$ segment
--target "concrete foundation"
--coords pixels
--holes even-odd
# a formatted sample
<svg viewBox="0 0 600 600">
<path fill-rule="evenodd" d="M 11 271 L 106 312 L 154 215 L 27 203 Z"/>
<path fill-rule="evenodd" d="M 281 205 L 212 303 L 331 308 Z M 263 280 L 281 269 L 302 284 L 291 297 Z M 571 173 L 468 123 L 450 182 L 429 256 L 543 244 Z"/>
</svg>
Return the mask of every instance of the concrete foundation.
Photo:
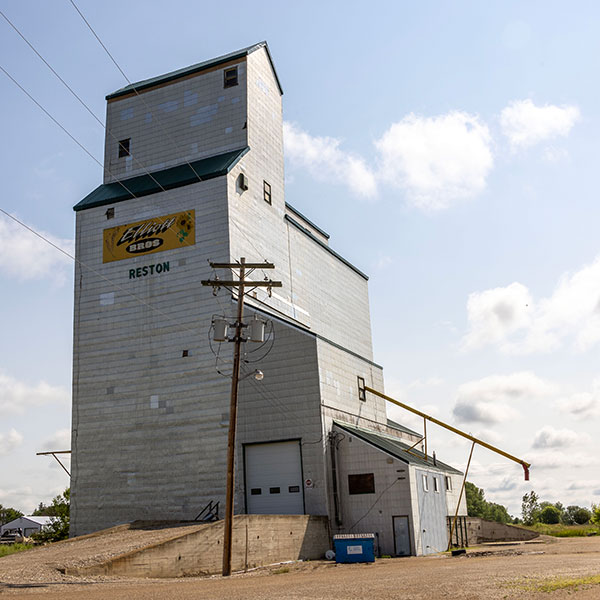
<svg viewBox="0 0 600 600">
<path fill-rule="evenodd" d="M 469 545 L 473 545 L 484 542 L 505 541 L 526 541 L 539 537 L 539 533 L 511 525 L 498 523 L 474 517 L 467 517 L 467 529 Z"/>
<path fill-rule="evenodd" d="M 232 570 L 236 571 L 291 560 L 323 558 L 325 553 L 330 547 L 330 537 L 327 517 L 303 515 L 235 515 L 233 529 Z M 198 530 L 164 542 L 126 553 L 99 564 L 67 570 L 68 575 L 111 575 L 131 577 L 174 577 L 206 575 L 222 572 L 223 520 L 205 525 Z"/>
</svg>

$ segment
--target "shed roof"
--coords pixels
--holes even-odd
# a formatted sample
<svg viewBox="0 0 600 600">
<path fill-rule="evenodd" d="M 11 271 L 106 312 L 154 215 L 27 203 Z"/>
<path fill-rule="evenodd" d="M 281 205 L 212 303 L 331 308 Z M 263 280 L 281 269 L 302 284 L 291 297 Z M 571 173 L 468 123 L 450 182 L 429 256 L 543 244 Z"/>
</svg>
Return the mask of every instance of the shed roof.
<svg viewBox="0 0 600 600">
<path fill-rule="evenodd" d="M 413 436 L 415 436 L 422 437 L 421 433 L 417 432 L 406 427 L 390 419 L 387 419 L 387 423 L 388 427 L 404 432 Z"/>
<path fill-rule="evenodd" d="M 124 87 L 106 96 L 106 100 L 112 100 L 126 95 L 130 95 L 133 92 L 143 90 L 174 81 L 181 78 L 198 73 L 219 65 L 248 55 L 264 47 L 273 71 L 274 76 L 281 94 L 284 94 L 266 41 L 261 42 L 233 52 L 183 68 L 161 75 L 134 83 Z"/>
<path fill-rule="evenodd" d="M 21 527 L 25 526 L 24 525 L 24 521 L 28 521 L 34 524 L 42 526 L 49 524 L 51 521 L 52 517 L 46 516 L 22 516 L 12 520 L 2 525 L 3 530 Z"/>
<path fill-rule="evenodd" d="M 243 148 L 165 169 L 111 183 L 101 185 L 73 207 L 75 211 L 101 206 L 148 195 L 162 191 L 196 183 L 200 180 L 206 180 L 227 174 L 244 155 L 249 151 L 249 147 Z"/>
<path fill-rule="evenodd" d="M 461 474 L 462 472 L 449 465 L 436 459 L 436 464 L 433 463 L 433 457 L 428 456 L 414 448 L 387 434 L 366 429 L 345 423 L 334 421 L 335 425 L 340 428 L 368 443 L 374 446 L 380 450 L 406 463 L 436 471 Z"/>
</svg>

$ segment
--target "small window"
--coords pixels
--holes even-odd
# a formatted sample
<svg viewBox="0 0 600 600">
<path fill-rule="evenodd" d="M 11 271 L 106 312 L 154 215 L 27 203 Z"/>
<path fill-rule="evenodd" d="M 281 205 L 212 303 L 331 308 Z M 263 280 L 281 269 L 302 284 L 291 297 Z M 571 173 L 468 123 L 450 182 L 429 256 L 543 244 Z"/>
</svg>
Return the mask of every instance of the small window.
<svg viewBox="0 0 600 600">
<path fill-rule="evenodd" d="M 439 492 L 439 489 L 438 478 L 434 476 L 433 479 L 433 484 L 434 492 Z"/>
<path fill-rule="evenodd" d="M 422 476 L 423 488 L 425 492 L 428 492 L 429 490 L 428 478 L 426 474 L 423 474 Z"/>
<path fill-rule="evenodd" d="M 271 487 L 270 490 L 270 494 L 279 494 L 280 492 L 280 487 Z"/>
<path fill-rule="evenodd" d="M 119 141 L 119 152 L 118 154 L 119 158 L 130 156 L 130 144 L 131 138 L 129 138 Z"/>
<path fill-rule="evenodd" d="M 366 402 L 366 400 L 365 379 L 362 377 L 358 376 L 357 378 L 358 386 L 358 394 L 359 400 Z"/>
<path fill-rule="evenodd" d="M 272 204 L 271 187 L 271 186 L 268 182 L 264 181 L 263 182 L 264 199 L 268 204 Z"/>
<path fill-rule="evenodd" d="M 115 211 L 114 207 L 111 207 L 106 210 L 106 216 L 107 220 L 110 219 L 114 218 Z"/>
<path fill-rule="evenodd" d="M 445 476 L 445 479 L 446 491 L 452 491 L 452 481 L 450 476 Z"/>
<path fill-rule="evenodd" d="M 298 486 L 289 486 L 288 488 L 288 492 L 291 493 L 299 493 L 300 491 L 300 487 Z"/>
<path fill-rule="evenodd" d="M 262 493 L 262 489 L 260 488 L 252 488 L 251 491 L 251 495 L 261 495 Z"/>
<path fill-rule="evenodd" d="M 238 85 L 238 70 L 237 66 L 232 68 L 224 70 L 224 88 L 234 87 Z"/>
<path fill-rule="evenodd" d="M 368 494 L 375 493 L 374 478 L 374 473 L 366 473 L 364 474 L 358 474 L 348 475 L 348 480 L 349 494 L 353 495 L 358 494 Z"/>
</svg>

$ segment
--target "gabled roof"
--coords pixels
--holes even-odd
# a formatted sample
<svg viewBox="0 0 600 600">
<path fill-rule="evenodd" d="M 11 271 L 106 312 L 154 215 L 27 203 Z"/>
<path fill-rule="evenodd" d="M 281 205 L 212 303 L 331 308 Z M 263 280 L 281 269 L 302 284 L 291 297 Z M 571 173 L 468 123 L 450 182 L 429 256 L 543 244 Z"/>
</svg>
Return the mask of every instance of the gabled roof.
<svg viewBox="0 0 600 600">
<path fill-rule="evenodd" d="M 46 516 L 22 516 L 12 520 L 2 525 L 3 529 L 9 529 L 19 527 L 23 525 L 23 519 L 33 523 L 41 526 L 48 525 L 51 521 L 52 517 Z"/>
<path fill-rule="evenodd" d="M 160 170 L 116 182 L 101 185 L 74 206 L 74 210 L 78 211 L 140 197 L 171 189 L 180 187 L 227 174 L 244 155 L 250 150 L 246 147 L 218 155 Z"/>
<path fill-rule="evenodd" d="M 433 457 L 428 456 L 426 461 L 425 454 L 407 444 L 404 443 L 398 439 L 386 434 L 358 427 L 337 421 L 333 421 L 335 425 L 362 440 L 374 446 L 378 449 L 406 463 L 416 466 L 447 473 L 462 474 L 462 472 L 436 459 L 436 465 L 433 464 Z"/>
<path fill-rule="evenodd" d="M 41 525 L 45 525 L 50 523 L 52 518 L 53 517 L 47 516 L 26 516 L 22 517 Z"/>
<path fill-rule="evenodd" d="M 201 72 L 219 65 L 248 55 L 264 47 L 269 59 L 280 94 L 284 94 L 266 41 L 263 41 L 240 50 L 168 73 L 135 83 L 122 88 L 106 96 L 106 100 L 111 100 L 130 94 L 136 90 L 139 91 L 174 81 L 181 78 Z"/>
</svg>

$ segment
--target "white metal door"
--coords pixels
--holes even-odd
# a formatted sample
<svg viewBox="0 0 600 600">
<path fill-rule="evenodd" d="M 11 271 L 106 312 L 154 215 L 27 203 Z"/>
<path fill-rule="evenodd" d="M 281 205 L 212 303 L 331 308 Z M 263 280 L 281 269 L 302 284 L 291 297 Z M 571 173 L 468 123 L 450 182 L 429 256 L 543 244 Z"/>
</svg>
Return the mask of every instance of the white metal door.
<svg viewBox="0 0 600 600">
<path fill-rule="evenodd" d="M 247 510 L 248 514 L 304 514 L 303 488 L 300 447 L 299 441 L 280 442 L 259 444 L 253 444 L 245 446 L 245 475 Z"/>
<path fill-rule="evenodd" d="M 393 520 L 395 547 L 395 552 L 397 556 L 410 556 L 410 543 L 408 519 L 408 516 L 394 516 Z"/>
</svg>

